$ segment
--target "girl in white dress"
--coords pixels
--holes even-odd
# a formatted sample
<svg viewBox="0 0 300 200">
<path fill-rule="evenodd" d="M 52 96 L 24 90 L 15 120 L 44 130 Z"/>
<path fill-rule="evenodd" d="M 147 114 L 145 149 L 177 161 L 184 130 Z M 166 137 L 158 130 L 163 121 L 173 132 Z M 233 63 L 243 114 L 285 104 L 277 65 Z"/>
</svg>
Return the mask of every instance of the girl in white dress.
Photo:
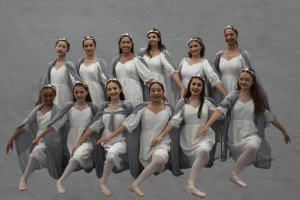
<svg viewBox="0 0 300 200">
<path fill-rule="evenodd" d="M 61 107 L 67 103 L 67 102 L 72 101 L 72 82 L 79 81 L 80 79 L 76 73 L 74 64 L 70 61 L 66 61 L 66 54 L 69 50 L 70 44 L 67 39 L 61 37 L 56 43 L 55 49 L 57 53 L 57 59 L 54 61 L 49 63 L 43 78 L 42 79 L 40 85 L 40 91 L 43 86 L 48 84 L 52 84 L 56 87 L 57 93 L 55 100 L 54 98 L 54 102 L 57 106 Z M 39 104 L 41 99 L 41 92 L 40 92 L 35 102 L 35 106 Z"/>
<path fill-rule="evenodd" d="M 49 150 L 48 145 L 45 144 L 44 139 L 40 135 L 47 126 L 50 121 L 53 117 L 58 111 L 58 108 L 53 102 L 56 96 L 56 88 L 52 85 L 46 85 L 41 88 L 41 95 L 43 99 L 44 103 L 34 108 L 33 110 L 23 122 L 22 124 L 9 140 L 7 147 L 7 153 L 9 152 L 9 148 L 13 149 L 13 141 L 15 141 L 17 148 L 20 164 L 21 168 L 24 173 L 20 181 L 19 190 L 23 191 L 27 189 L 27 180 L 30 174 L 36 169 L 47 167 L 52 163 L 46 162 L 46 148 L 48 152 Z M 33 136 L 41 138 L 38 144 L 36 145 L 31 153 L 29 148 Z M 62 169 L 57 169 L 57 174 L 49 174 L 55 178 L 60 175 L 58 171 L 62 173 Z M 53 133 L 53 130 L 51 136 L 59 135 L 59 133 Z M 36 124 L 37 126 L 37 133 L 33 126 Z M 57 143 L 61 142 L 60 141 L 60 137 L 58 137 Z M 62 143 L 58 150 L 62 150 Z M 30 143 L 26 143 L 26 141 L 30 141 Z M 62 151 L 61 154 L 62 157 Z"/>
<path fill-rule="evenodd" d="M 182 83 L 185 88 L 187 88 L 188 83 L 191 78 L 194 74 L 198 74 L 205 78 L 207 78 L 212 87 L 216 87 L 225 97 L 227 94 L 218 76 L 213 70 L 212 65 L 208 60 L 204 58 L 205 48 L 205 47 L 201 39 L 197 37 L 192 37 L 187 43 L 189 47 L 188 57 L 182 59 L 179 65 L 178 71 L 182 79 Z M 206 84 L 206 86 L 205 91 L 207 96 L 211 95 L 209 92 L 208 88 L 208 84 Z"/>
<path fill-rule="evenodd" d="M 66 104 L 48 125 L 48 126 L 32 143 L 32 147 L 39 142 L 39 139 L 48 133 L 53 129 L 58 130 L 69 120 L 70 124 L 70 129 L 67 135 L 67 150 L 66 154 L 70 154 L 88 126 L 97 111 L 97 103 L 87 103 L 91 102 L 91 98 L 88 92 L 88 87 L 86 83 L 82 82 L 75 82 L 73 89 L 73 101 Z M 73 172 L 78 165 L 85 170 L 90 172 L 94 168 L 93 161 L 92 153 L 94 148 L 92 143 L 90 139 L 87 139 L 79 148 L 70 155 L 71 158 L 63 174 L 56 184 L 59 193 L 64 193 L 65 191 L 62 185 L 63 181 Z"/>
<path fill-rule="evenodd" d="M 130 116 L 126 118 L 122 125 L 113 133 L 111 134 L 111 138 L 116 136 L 127 129 L 131 133 L 141 122 L 140 145 L 139 156 L 139 160 L 144 168 L 145 168 L 138 178 L 134 182 L 130 187 L 130 191 L 135 192 L 138 196 L 142 196 L 146 195 L 137 187 L 155 172 L 162 173 L 165 169 L 165 165 L 168 161 L 169 156 L 168 153 L 170 150 L 170 140 L 168 135 L 163 136 L 160 141 L 158 141 L 154 146 L 154 139 L 158 137 L 168 121 L 172 114 L 172 111 L 170 107 L 161 102 L 164 95 L 164 89 L 163 84 L 157 81 L 153 81 L 149 86 L 149 94 L 152 100 L 148 103 L 146 102 L 139 104 Z M 101 142 L 107 140 L 106 138 L 102 138 Z M 127 156 L 135 156 L 130 154 Z"/>
<path fill-rule="evenodd" d="M 95 116 L 93 120 L 94 121 L 87 129 L 82 137 L 78 142 L 73 151 L 73 152 L 81 146 L 84 141 L 94 132 L 104 128 L 101 139 L 96 143 L 101 144 L 106 152 L 106 159 L 103 172 L 102 178 L 100 182 L 100 188 L 105 196 L 109 196 L 113 193 L 106 187 L 108 177 L 114 166 L 119 170 L 123 167 L 122 158 L 119 156 L 126 153 L 126 145 L 124 132 L 112 138 L 111 134 L 115 130 L 111 130 L 111 128 L 119 127 L 123 122 L 127 116 L 131 113 L 133 107 L 131 103 L 127 101 L 125 101 L 125 97 L 122 91 L 122 86 L 117 79 L 109 79 L 106 86 L 107 92 L 109 97 L 107 102 L 103 102 L 99 107 L 99 111 Z M 110 127 L 111 119 L 111 115 L 113 115 L 114 119 L 113 127 Z M 103 144 L 102 141 L 107 141 Z"/>
<path fill-rule="evenodd" d="M 88 85 L 91 97 L 93 102 L 100 103 L 106 100 L 107 96 L 106 94 L 105 85 L 108 79 L 112 77 L 109 72 L 106 62 L 99 58 L 95 57 L 94 52 L 96 48 L 96 40 L 91 36 L 85 36 L 82 42 L 83 48 L 85 50 L 86 54 L 86 58 L 83 58 L 79 59 L 76 65 L 76 69 L 78 73 L 82 80 L 83 81 Z"/>
<path fill-rule="evenodd" d="M 236 163 L 230 179 L 235 183 L 242 187 L 246 187 L 248 185 L 237 177 L 247 165 L 254 163 L 256 167 L 260 167 L 259 162 L 264 163 L 270 163 L 271 159 L 270 155 L 264 156 L 261 150 L 270 148 L 264 138 L 264 129 L 269 122 L 270 122 L 282 132 L 286 143 L 290 142 L 290 139 L 285 129 L 279 122 L 273 113 L 270 112 L 268 105 L 258 89 L 256 78 L 254 71 L 249 69 L 244 69 L 240 72 L 237 90 L 232 92 L 225 98 L 206 124 L 203 129 L 201 129 L 198 135 L 199 136 L 203 133 L 204 137 L 208 132 L 208 127 L 222 115 L 227 113 L 227 111 L 231 110 L 231 119 L 228 131 L 228 139 L 227 144 L 232 155 Z M 268 164 L 265 168 L 269 168 L 271 164 Z"/>
<path fill-rule="evenodd" d="M 165 135 L 174 127 L 179 127 L 184 120 L 184 124 L 181 129 L 180 136 L 180 146 L 188 162 L 189 166 L 192 166 L 191 173 L 188 181 L 188 185 L 184 188 L 186 192 L 202 198 L 206 197 L 206 193 L 200 191 L 195 188 L 194 184 L 203 167 L 207 164 L 210 159 L 209 154 L 211 150 L 215 143 L 215 135 L 214 131 L 210 127 L 208 130 L 208 134 L 204 137 L 197 138 L 198 131 L 203 128 L 206 123 L 209 116 L 213 113 L 216 108 L 213 101 L 209 98 L 205 98 L 205 80 L 200 76 L 194 75 L 189 81 L 185 96 L 185 98 L 179 101 L 176 107 L 172 118 L 166 126 L 161 135 Z"/>
<path fill-rule="evenodd" d="M 170 94 L 168 97 L 167 87 L 167 83 L 166 78 L 172 77 L 173 81 L 175 81 L 177 85 L 180 89 L 183 96 L 185 90 L 177 73 L 171 61 L 171 58 L 166 48 L 162 43 L 161 38 L 161 34 L 158 29 L 153 29 L 149 31 L 148 32 L 147 36 L 148 40 L 148 44 L 147 48 L 141 48 L 138 55 L 144 58 L 149 68 L 153 75 L 154 79 L 159 81 L 164 85 L 165 91 L 165 96 L 170 99 L 174 99 L 174 95 L 170 96 Z"/>
<path fill-rule="evenodd" d="M 119 40 L 119 55 L 113 58 L 112 63 L 112 75 L 120 81 L 123 87 L 123 91 L 127 100 L 128 100 L 135 106 L 144 101 L 145 100 L 146 92 L 145 90 L 147 90 L 144 85 L 145 83 L 149 84 L 153 79 L 153 75 L 149 69 L 144 59 L 141 57 L 134 55 L 133 46 L 132 36 L 127 33 L 121 36 Z"/>
</svg>

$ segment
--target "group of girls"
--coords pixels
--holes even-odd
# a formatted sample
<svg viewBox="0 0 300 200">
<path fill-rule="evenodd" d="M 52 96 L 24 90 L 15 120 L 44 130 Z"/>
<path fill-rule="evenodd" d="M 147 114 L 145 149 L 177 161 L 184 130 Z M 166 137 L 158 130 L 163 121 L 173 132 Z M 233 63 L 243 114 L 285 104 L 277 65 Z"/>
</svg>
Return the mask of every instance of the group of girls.
<svg viewBox="0 0 300 200">
<path fill-rule="evenodd" d="M 185 192 L 200 197 L 206 197 L 206 193 L 195 188 L 194 184 L 203 167 L 212 167 L 214 161 L 217 142 L 221 142 L 221 160 L 226 161 L 228 148 L 236 164 L 229 179 L 243 188 L 248 185 L 237 177 L 246 166 L 253 163 L 256 167 L 271 168 L 271 147 L 265 139 L 264 129 L 270 122 L 282 132 L 286 143 L 290 142 L 289 136 L 270 109 L 268 98 L 254 69 L 248 53 L 237 46 L 238 31 L 234 26 L 227 26 L 224 31 L 225 40 L 228 45 L 227 50 L 218 52 L 214 64 L 204 59 L 205 47 L 200 37 L 193 37 L 187 42 L 189 50 L 188 56 L 181 61 L 178 67 L 173 66 L 171 58 L 161 40 L 161 34 L 156 28 L 147 32 L 148 46 L 140 50 L 138 55 L 134 55 L 132 35 L 122 34 L 119 40 L 119 54 L 112 59 L 110 70 L 105 61 L 95 57 L 96 42 L 93 37 L 87 36 L 81 41 L 87 57 L 78 60 L 76 67 L 64 58 L 70 47 L 69 42 L 64 38 L 58 40 L 55 47 L 58 56 L 56 60 L 49 63 L 39 89 L 39 94 L 35 102 L 36 106 L 9 140 L 7 147 L 7 154 L 13 147 L 13 140 L 15 142 L 20 165 L 24 174 L 20 181 L 19 188 L 22 192 L 27 189 L 27 179 L 33 170 L 46 167 L 53 178 L 58 179 L 56 186 L 59 193 L 66 193 L 62 183 L 72 172 L 83 169 L 88 173 L 95 169 L 97 177 L 101 178 L 100 187 L 104 195 L 109 196 L 113 193 L 106 186 L 110 172 L 119 173 L 128 169 L 135 180 L 128 189 L 141 197 L 145 195 L 139 188 L 140 184 L 153 174 L 157 175 L 169 169 L 175 177 L 182 175 L 181 169 L 192 168 Z M 166 102 L 168 98 L 176 99 L 176 108 Z M 167 94 L 167 87 L 172 87 L 173 94 Z M 166 85 L 171 75 L 170 86 Z"/>
</svg>

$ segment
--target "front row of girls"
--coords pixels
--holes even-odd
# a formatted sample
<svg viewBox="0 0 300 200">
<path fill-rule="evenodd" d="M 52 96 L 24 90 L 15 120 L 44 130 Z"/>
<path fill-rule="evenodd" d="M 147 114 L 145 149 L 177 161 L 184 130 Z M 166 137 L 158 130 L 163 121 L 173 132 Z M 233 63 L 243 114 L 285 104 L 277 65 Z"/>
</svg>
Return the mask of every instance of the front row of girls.
<svg viewBox="0 0 300 200">
<path fill-rule="evenodd" d="M 108 177 L 111 171 L 121 172 L 129 168 L 131 174 L 136 180 L 130 185 L 129 190 L 140 196 L 146 195 L 138 188 L 140 184 L 153 174 L 158 174 L 169 168 L 175 176 L 182 175 L 173 170 L 177 168 L 191 168 L 190 176 L 184 191 L 198 197 L 206 197 L 206 193 L 199 190 L 194 186 L 195 182 L 203 167 L 209 167 L 209 162 L 214 160 L 214 155 L 210 153 L 215 143 L 215 133 L 210 127 L 218 118 L 226 118 L 230 110 L 231 119 L 227 133 L 228 140 L 222 141 L 224 147 L 228 147 L 236 163 L 231 176 L 230 180 L 242 187 L 246 187 L 246 183 L 240 180 L 238 176 L 246 166 L 253 163 L 257 167 L 269 168 L 271 159 L 264 136 L 264 127 L 270 122 L 282 132 L 286 143 L 290 142 L 290 138 L 275 116 L 270 111 L 268 104 L 259 90 L 254 71 L 246 68 L 240 72 L 237 84 L 237 90 L 233 91 L 217 106 L 211 98 L 205 97 L 205 81 L 203 77 L 195 74 L 189 81 L 184 98 L 180 99 L 175 109 L 168 104 L 163 103 L 165 89 L 163 84 L 158 81 L 153 81 L 149 84 L 148 91 L 151 98 L 151 102 L 142 102 L 134 108 L 130 102 L 126 101 L 120 81 L 116 79 L 107 80 L 106 89 L 109 99 L 99 105 L 91 102 L 88 87 L 84 82 L 76 82 L 73 86 L 73 102 L 68 102 L 60 111 L 53 102 L 56 94 L 55 86 L 49 85 L 42 87 L 41 93 L 44 103 L 34 108 L 8 142 L 7 152 L 12 149 L 14 140 L 17 147 L 17 151 L 21 168 L 24 173 L 20 181 L 19 189 L 22 191 L 27 189 L 27 178 L 34 169 L 46 167 L 53 178 L 58 179 L 56 186 L 60 193 L 64 193 L 63 182 L 73 171 L 83 169 L 89 173 L 94 167 L 98 178 L 102 177 L 100 183 L 100 188 L 107 197 L 113 193 L 106 186 Z M 68 134 L 63 134 L 66 130 L 62 127 L 68 119 L 70 123 Z M 33 127 L 36 122 L 38 132 Z"/>
</svg>

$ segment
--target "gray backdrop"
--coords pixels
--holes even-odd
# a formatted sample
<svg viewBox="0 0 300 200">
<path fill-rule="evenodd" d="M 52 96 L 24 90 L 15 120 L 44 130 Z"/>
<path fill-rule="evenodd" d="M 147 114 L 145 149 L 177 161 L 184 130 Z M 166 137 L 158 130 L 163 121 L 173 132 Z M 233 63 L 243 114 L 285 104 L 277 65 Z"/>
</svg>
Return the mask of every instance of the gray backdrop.
<svg viewBox="0 0 300 200">
<path fill-rule="evenodd" d="M 300 73 L 297 66 L 299 62 L 300 27 L 299 16 L 300 1 L 296 0 L 283 1 L 279 0 L 268 1 L 254 0 L 250 1 L 232 0 L 223 1 L 219 0 L 202 1 L 196 0 L 150 0 L 146 1 L 122 0 L 88 0 L 84 1 L 76 0 L 1 0 L 0 14 L 1 18 L 0 56 L 1 64 L 1 93 L 0 97 L 1 113 L 1 148 L 0 195 L 2 199 L 101 199 L 106 198 L 99 189 L 99 182 L 94 171 L 88 174 L 82 171 L 74 173 L 63 183 L 67 191 L 63 196 L 57 192 L 55 185 L 56 181 L 50 177 L 45 169 L 34 172 L 28 179 L 28 190 L 24 192 L 17 190 L 22 173 L 19 167 L 15 149 L 9 155 L 5 153 L 7 143 L 15 129 L 33 108 L 38 90 L 39 78 L 44 74 L 47 63 L 56 59 L 55 44 L 58 38 L 65 37 L 71 42 L 71 48 L 66 58 L 74 62 L 86 55 L 80 42 L 85 35 L 93 35 L 97 41 L 96 56 L 102 58 L 109 63 L 118 52 L 118 40 L 120 35 L 127 32 L 132 34 L 136 52 L 147 44 L 146 34 L 149 29 L 156 28 L 162 32 L 162 40 L 176 63 L 187 55 L 188 49 L 186 43 L 189 38 L 195 36 L 201 37 L 206 47 L 205 57 L 212 61 L 217 52 L 227 47 L 223 35 L 223 28 L 228 25 L 234 25 L 239 31 L 239 46 L 249 52 L 269 96 L 272 109 L 291 137 L 292 143 L 288 145 L 284 143 L 282 134 L 272 124 L 266 131 L 267 139 L 272 146 L 273 161 L 271 169 L 267 170 L 247 167 L 240 176 L 250 186 L 244 190 L 231 182 L 229 178 L 234 166 L 232 158 L 225 162 L 216 161 L 212 169 L 203 169 L 196 183 L 196 187 L 208 193 L 207 199 L 297 199 L 300 181 L 299 158 L 300 149 L 299 129 L 299 79 Z M 168 171 L 161 175 L 149 177 L 140 187 L 146 194 L 145 199 L 198 199 L 184 192 L 184 187 L 189 176 L 190 170 L 184 170 L 184 175 L 176 178 Z M 110 199 L 140 199 L 127 189 L 133 180 L 128 171 L 118 175 L 111 174 L 107 184 L 113 193 Z"/>
</svg>

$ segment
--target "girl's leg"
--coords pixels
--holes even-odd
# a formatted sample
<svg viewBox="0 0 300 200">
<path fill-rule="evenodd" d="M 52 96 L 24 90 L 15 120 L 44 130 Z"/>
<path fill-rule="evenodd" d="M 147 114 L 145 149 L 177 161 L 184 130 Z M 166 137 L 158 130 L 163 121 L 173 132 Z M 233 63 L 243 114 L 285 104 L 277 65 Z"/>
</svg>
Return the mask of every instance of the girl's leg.
<svg viewBox="0 0 300 200">
<path fill-rule="evenodd" d="M 104 195 L 109 196 L 111 195 L 111 192 L 106 186 L 107 181 L 108 177 L 112 170 L 114 166 L 114 164 L 113 160 L 106 160 L 104 167 L 102 178 L 100 182 L 100 188 L 102 191 Z"/>
<path fill-rule="evenodd" d="M 79 163 L 79 162 L 75 160 L 71 160 L 67 166 L 63 174 L 59 180 L 58 180 L 56 185 L 59 193 L 65 193 L 65 190 L 62 185 L 63 181 L 73 172 Z"/>
<path fill-rule="evenodd" d="M 148 178 L 155 172 L 159 169 L 159 167 L 163 164 L 164 160 L 162 157 L 157 155 L 157 156 L 154 157 L 152 163 L 147 166 L 140 175 L 134 182 L 130 187 L 130 191 L 134 192 L 138 195 L 141 196 L 145 196 L 144 192 L 143 192 L 140 190 L 139 190 L 138 186 Z"/>
<path fill-rule="evenodd" d="M 32 157 L 30 157 L 28 164 L 24 173 L 20 181 L 19 188 L 20 191 L 23 191 L 27 189 L 27 180 L 29 176 L 33 171 L 38 162 L 36 158 Z"/>
<path fill-rule="evenodd" d="M 240 155 L 237 161 L 231 176 L 230 178 L 232 181 L 240 186 L 245 188 L 247 185 L 246 183 L 242 181 L 238 178 L 238 174 L 240 174 L 243 170 L 250 162 L 253 158 L 254 154 L 255 156 L 256 149 L 255 147 L 249 146 L 250 147 L 246 147 L 244 152 Z"/>
</svg>

